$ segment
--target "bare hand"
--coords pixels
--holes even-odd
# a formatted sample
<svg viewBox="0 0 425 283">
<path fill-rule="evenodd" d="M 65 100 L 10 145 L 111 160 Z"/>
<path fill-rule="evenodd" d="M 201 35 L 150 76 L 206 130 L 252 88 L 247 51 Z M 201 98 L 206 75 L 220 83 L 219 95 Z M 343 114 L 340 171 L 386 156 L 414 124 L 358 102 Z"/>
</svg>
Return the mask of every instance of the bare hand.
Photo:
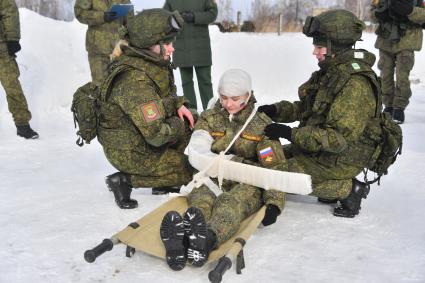
<svg viewBox="0 0 425 283">
<path fill-rule="evenodd" d="M 184 117 L 185 118 L 188 120 L 190 129 L 193 129 L 194 127 L 194 119 L 192 113 L 183 105 L 177 110 L 179 118 L 184 121 Z"/>
</svg>

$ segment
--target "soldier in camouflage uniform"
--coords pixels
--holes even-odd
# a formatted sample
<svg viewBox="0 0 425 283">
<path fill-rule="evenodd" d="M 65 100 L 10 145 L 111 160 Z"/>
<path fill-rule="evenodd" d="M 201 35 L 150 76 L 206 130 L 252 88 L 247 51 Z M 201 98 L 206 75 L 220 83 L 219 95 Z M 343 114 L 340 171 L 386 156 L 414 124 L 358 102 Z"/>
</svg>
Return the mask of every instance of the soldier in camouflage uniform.
<svg viewBox="0 0 425 283">
<path fill-rule="evenodd" d="M 353 217 L 359 213 L 361 200 L 367 196 L 370 187 L 354 178 L 367 164 L 375 150 L 376 145 L 367 135 L 367 126 L 380 111 L 379 96 L 379 85 L 377 77 L 371 68 L 375 61 L 375 56 L 365 50 L 351 49 L 355 42 L 360 39 L 365 25 L 350 12 L 343 10 L 332 10 L 323 13 L 316 17 L 308 17 L 303 30 L 306 35 L 313 38 L 314 54 L 319 62 L 320 70 L 313 73 L 310 79 L 299 88 L 299 101 L 294 102 L 284 101 L 275 104 L 260 106 L 258 111 L 263 112 L 277 122 L 289 123 L 300 120 L 299 126 L 294 128 L 281 124 L 271 124 L 265 128 L 266 135 L 273 139 L 284 138 L 292 143 L 284 148 L 290 171 L 312 175 L 313 191 L 312 195 L 319 197 L 319 201 L 326 202 L 340 201 L 340 205 L 334 211 L 335 216 Z"/>
<path fill-rule="evenodd" d="M 20 31 L 19 12 L 14 0 L 0 0 L 0 81 L 5 90 L 9 109 L 12 115 L 17 128 L 17 135 L 21 136 L 28 139 L 34 139 L 38 138 L 38 134 L 30 128 L 29 122 L 31 118 L 31 114 L 28 108 L 27 102 L 20 83 L 18 79 L 20 74 L 16 60 L 16 54 L 21 48 L 19 43 L 20 37 Z"/>
<path fill-rule="evenodd" d="M 187 196 L 189 208 L 185 213 L 183 217 L 174 211 L 167 213 L 163 220 L 161 227 L 161 236 L 167 251 L 167 262 L 173 270 L 181 270 L 186 264 L 185 251 L 187 247 L 187 258 L 193 266 L 201 266 L 207 261 L 210 251 L 217 247 L 235 234 L 239 228 L 241 221 L 257 211 L 265 204 L 267 208 L 263 224 L 268 225 L 274 223 L 284 207 L 284 193 L 276 190 L 264 190 L 250 185 L 228 181 L 221 186 L 224 192 L 217 197 L 207 186 L 203 185 L 195 189 Z M 217 154 L 223 151 L 227 148 L 234 137 L 243 126 L 254 109 L 255 100 L 251 90 L 251 79 L 247 73 L 238 69 L 232 69 L 225 72 L 221 78 L 218 89 L 220 96 L 220 101 L 211 109 L 204 111 L 197 122 L 192 139 L 201 131 L 210 136 L 214 139 L 212 145 L 206 144 L 207 151 Z M 271 122 L 270 118 L 262 113 L 256 113 L 228 153 L 234 154 L 233 161 L 276 170 L 287 171 L 287 166 L 280 143 L 264 137 L 264 128 Z M 188 244 L 185 248 L 183 244 L 182 225 L 183 222 Z"/>
<path fill-rule="evenodd" d="M 74 8 L 75 15 L 79 22 L 88 25 L 86 36 L 86 49 L 88 53 L 88 58 L 91 72 L 92 80 L 96 85 L 100 84 L 105 74 L 107 67 L 110 62 L 109 55 L 112 51 L 116 43 L 119 39 L 118 29 L 123 23 L 126 20 L 118 17 L 116 13 L 109 11 L 112 5 L 117 4 L 129 4 L 130 0 L 76 0 Z M 132 15 L 133 11 L 129 14 Z"/>
<path fill-rule="evenodd" d="M 183 152 L 189 140 L 190 130 L 183 118 L 187 119 L 193 127 L 193 116 L 184 105 L 184 98 L 176 95 L 176 90 L 170 61 L 170 57 L 174 51 L 172 43 L 183 21 L 177 12 L 173 14 L 163 9 L 145 10 L 134 17 L 130 18 L 126 27 L 126 37 L 127 44 L 122 45 L 122 54 L 110 65 L 109 72 L 101 86 L 100 120 L 97 137 L 104 150 L 105 155 L 112 165 L 120 171 L 107 177 L 105 181 L 114 194 L 116 202 L 120 208 L 137 208 L 137 201 L 130 199 L 130 194 L 133 187 L 152 187 L 179 186 L 191 180 L 192 175 L 191 168 Z"/>
<path fill-rule="evenodd" d="M 378 65 L 382 82 L 383 102 L 385 106 L 384 110 L 392 115 L 394 122 L 403 123 L 405 119 L 404 111 L 408 104 L 412 93 L 410 87 L 409 75 L 414 65 L 414 51 L 420 51 L 422 47 L 422 39 L 423 37 L 422 26 L 425 22 L 425 9 L 423 5 L 423 0 L 400 0 L 382 1 L 382 0 L 372 6 L 373 15 L 378 21 L 379 25 L 376 31 L 378 36 L 376 41 L 375 46 L 379 51 L 379 60 Z"/>
</svg>

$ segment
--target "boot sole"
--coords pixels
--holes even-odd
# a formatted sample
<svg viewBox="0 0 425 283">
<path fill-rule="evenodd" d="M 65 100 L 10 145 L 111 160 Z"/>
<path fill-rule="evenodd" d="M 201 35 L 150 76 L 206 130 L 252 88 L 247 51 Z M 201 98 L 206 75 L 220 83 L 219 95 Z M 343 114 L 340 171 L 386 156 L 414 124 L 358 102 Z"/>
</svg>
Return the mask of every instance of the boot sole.
<svg viewBox="0 0 425 283">
<path fill-rule="evenodd" d="M 160 229 L 160 236 L 163 243 L 165 247 L 166 253 L 166 259 L 167 263 L 171 269 L 177 271 L 181 270 L 185 267 L 186 263 L 186 259 L 185 248 L 183 244 L 183 240 L 185 233 L 184 225 L 183 220 L 179 213 L 175 211 L 169 211 L 164 217 L 161 224 Z"/>
<path fill-rule="evenodd" d="M 193 266 L 200 267 L 204 265 L 208 259 L 208 255 L 206 254 L 207 244 L 207 228 L 205 219 L 200 210 L 196 208 L 192 207 L 185 212 L 184 219 L 184 224 L 188 238 L 189 243 L 188 252 L 188 260 Z"/>
</svg>

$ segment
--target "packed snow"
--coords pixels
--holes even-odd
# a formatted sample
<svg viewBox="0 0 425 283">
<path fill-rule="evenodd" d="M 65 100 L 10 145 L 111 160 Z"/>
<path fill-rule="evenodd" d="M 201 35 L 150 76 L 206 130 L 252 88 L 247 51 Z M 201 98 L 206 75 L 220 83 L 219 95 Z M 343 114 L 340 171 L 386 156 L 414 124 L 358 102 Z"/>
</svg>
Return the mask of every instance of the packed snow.
<svg viewBox="0 0 425 283">
<path fill-rule="evenodd" d="M 48 19 L 21 8 L 22 50 L 18 55 L 18 62 L 21 72 L 21 82 L 33 115 L 31 126 L 41 134 L 39 140 L 24 140 L 16 135 L 16 129 L 7 107 L 4 90 L 0 87 L 0 239 L 0 282 L 14 283 L 27 282 L 207 282 L 207 273 L 215 266 L 211 263 L 199 269 L 188 266 L 181 272 L 171 271 L 163 260 L 138 252 L 131 258 L 125 257 L 125 246 L 119 245 L 90 264 L 84 261 L 83 253 L 127 226 L 167 200 L 167 196 L 152 196 L 149 188 L 136 190 L 131 195 L 139 201 L 139 208 L 132 210 L 121 210 L 115 205 L 113 196 L 104 183 L 104 177 L 116 171 L 107 161 L 97 140 L 81 148 L 75 144 L 76 137 L 70 107 L 73 91 L 91 78 L 84 43 L 86 26 L 76 22 L 66 23 Z M 419 52 L 411 75 L 413 96 L 406 113 L 406 123 L 402 125 L 404 136 L 403 153 L 379 186 L 373 185 L 368 199 L 363 201 L 360 215 L 353 219 L 336 218 L 331 214 L 332 206 L 318 203 L 315 197 L 289 195 L 285 209 L 275 225 L 259 228 L 245 247 L 246 268 L 237 276 L 234 267 L 224 275 L 223 282 L 425 282 L 425 227 L 424 222 L 425 204 L 425 147 L 421 137 L 425 137 L 425 52 Z M 279 37 L 274 34 L 221 33 L 213 26 L 211 32 L 213 59 L 212 78 L 215 87 L 222 72 L 229 68 L 241 68 L 251 73 L 256 96 L 260 104 L 297 99 L 297 88 L 317 67 L 312 51 L 311 40 L 298 33 L 288 33 Z M 359 46 L 377 53 L 373 46 L 375 35 L 366 33 Z M 175 71 L 178 90 L 182 95 L 179 72 Z"/>
</svg>

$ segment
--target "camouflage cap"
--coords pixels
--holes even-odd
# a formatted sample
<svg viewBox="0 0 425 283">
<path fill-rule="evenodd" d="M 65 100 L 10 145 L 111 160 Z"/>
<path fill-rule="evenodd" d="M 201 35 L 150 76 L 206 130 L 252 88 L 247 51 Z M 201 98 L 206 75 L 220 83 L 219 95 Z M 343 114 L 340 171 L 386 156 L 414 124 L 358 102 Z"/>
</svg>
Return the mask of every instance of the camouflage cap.
<svg viewBox="0 0 425 283">
<path fill-rule="evenodd" d="M 129 19 L 126 28 L 126 35 L 127 39 L 132 46 L 139 48 L 146 48 L 162 42 L 172 41 L 176 36 L 183 25 L 184 21 L 177 11 L 172 12 L 172 13 L 164 9 L 147 9 Z"/>
<path fill-rule="evenodd" d="M 315 17 L 307 17 L 303 29 L 303 33 L 309 37 L 313 37 L 313 44 L 326 47 L 328 46 L 328 39 L 331 43 L 334 51 L 350 47 L 361 38 L 362 32 L 365 28 L 364 22 L 360 20 L 352 13 L 346 10 L 330 10 L 322 13 Z"/>
</svg>

